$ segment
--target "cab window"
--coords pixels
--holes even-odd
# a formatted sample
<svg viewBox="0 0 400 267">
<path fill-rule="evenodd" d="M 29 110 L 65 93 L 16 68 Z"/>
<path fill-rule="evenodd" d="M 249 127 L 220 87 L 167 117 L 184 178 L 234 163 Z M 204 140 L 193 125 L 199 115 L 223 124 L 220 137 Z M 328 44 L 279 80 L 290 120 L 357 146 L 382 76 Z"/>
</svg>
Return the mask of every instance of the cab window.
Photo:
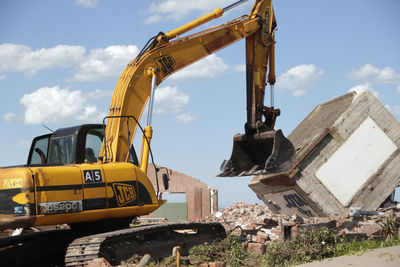
<svg viewBox="0 0 400 267">
<path fill-rule="evenodd" d="M 100 151 L 102 146 L 103 136 L 103 132 L 104 132 L 102 128 L 98 129 L 93 129 L 89 130 L 86 137 L 85 152 L 85 162 L 92 163 L 93 163 L 97 162 Z"/>
<path fill-rule="evenodd" d="M 50 141 L 49 157 L 48 162 L 50 164 L 72 164 L 73 162 L 73 151 L 74 137 L 72 136 L 67 136 L 69 137 L 55 138 Z"/>
<path fill-rule="evenodd" d="M 50 138 L 50 134 L 46 135 L 37 137 L 33 140 L 28 160 L 27 165 L 33 164 L 46 164 L 47 160 L 49 142 Z"/>
</svg>

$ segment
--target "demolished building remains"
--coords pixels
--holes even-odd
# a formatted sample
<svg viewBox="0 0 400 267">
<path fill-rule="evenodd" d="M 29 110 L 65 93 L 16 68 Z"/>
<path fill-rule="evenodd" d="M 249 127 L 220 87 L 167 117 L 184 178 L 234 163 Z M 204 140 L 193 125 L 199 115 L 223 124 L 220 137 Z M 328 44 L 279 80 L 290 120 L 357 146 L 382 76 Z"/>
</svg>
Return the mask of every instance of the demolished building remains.
<svg viewBox="0 0 400 267">
<path fill-rule="evenodd" d="M 165 196 L 168 194 L 185 194 L 185 203 L 172 203 L 168 202 L 159 208 L 152 216 L 157 217 L 167 217 L 171 222 L 171 217 L 176 219 L 172 221 L 198 221 L 218 210 L 218 190 L 208 186 L 206 184 L 195 178 L 180 172 L 157 165 L 149 164 L 148 176 L 156 191 L 158 190 Z M 155 167 L 159 170 L 158 177 L 161 178 L 162 174 L 168 174 L 170 179 L 169 184 L 169 188 L 165 190 L 164 186 L 156 181 Z"/>
<path fill-rule="evenodd" d="M 373 215 L 352 214 L 356 216 L 350 216 L 350 214 L 340 215 L 332 215 L 328 217 L 303 217 L 297 214 L 290 216 L 282 214 L 276 214 L 272 213 L 270 208 L 257 204 L 245 204 L 242 200 L 215 213 L 208 216 L 207 220 L 220 222 L 224 226 L 228 233 L 232 233 L 240 237 L 242 241 L 242 246 L 254 253 L 263 254 L 267 246 L 272 242 L 278 240 L 282 241 L 293 237 L 301 230 L 306 230 L 321 227 L 326 227 L 336 235 L 347 240 L 385 240 L 386 237 L 382 231 L 381 227 L 382 223 L 390 216 L 394 215 L 399 223 L 400 205 L 390 207 L 390 208 L 381 209 Z M 396 226 L 396 236 L 400 230 Z"/>
<path fill-rule="evenodd" d="M 356 93 L 352 92 L 317 106 L 297 127 L 288 137 L 295 147 L 296 151 L 296 160 L 294 166 L 284 173 L 255 176 L 248 185 L 266 205 L 274 212 L 290 215 L 298 214 L 304 217 L 327 216 L 334 214 L 342 215 L 348 213 L 351 206 L 363 210 L 375 210 L 388 200 L 395 189 L 400 183 L 400 124 L 371 92 Z"/>
</svg>

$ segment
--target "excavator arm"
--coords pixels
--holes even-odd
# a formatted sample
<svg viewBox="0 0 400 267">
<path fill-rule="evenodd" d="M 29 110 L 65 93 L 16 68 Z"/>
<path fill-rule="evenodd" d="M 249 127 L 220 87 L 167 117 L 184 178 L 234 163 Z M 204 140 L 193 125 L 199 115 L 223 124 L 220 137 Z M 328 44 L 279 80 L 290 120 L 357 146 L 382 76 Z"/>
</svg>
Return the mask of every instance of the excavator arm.
<svg viewBox="0 0 400 267">
<path fill-rule="evenodd" d="M 129 161 L 130 149 L 138 123 L 147 102 L 154 93 L 154 88 L 170 75 L 211 54 L 239 40 L 246 38 L 247 74 L 247 102 L 248 120 L 246 124 L 246 133 L 255 132 L 251 129 L 260 129 L 259 121 L 266 110 L 263 106 L 267 66 L 270 65 L 270 70 L 274 71 L 273 63 L 274 41 L 274 31 L 276 23 L 272 8 L 271 0 L 257 0 L 248 15 L 237 18 L 229 22 L 213 28 L 178 39 L 172 40 L 176 37 L 210 20 L 220 16 L 235 5 L 245 1 L 242 0 L 224 9 L 218 9 L 196 20 L 165 34 L 161 33 L 153 38 L 139 54 L 125 69 L 119 79 L 114 92 L 107 121 L 103 146 L 99 157 L 103 163 Z M 152 134 L 152 127 L 146 127 L 142 141 L 141 169 L 146 173 L 147 165 L 149 144 Z M 275 73 L 270 73 L 269 80 L 274 82 Z M 261 129 L 273 128 L 273 123 Z M 272 114 L 278 114 L 272 107 Z"/>
<path fill-rule="evenodd" d="M 268 82 L 272 87 L 275 83 L 275 70 L 274 53 L 275 43 L 274 36 L 276 28 L 276 22 L 272 7 L 272 4 L 266 7 L 264 23 L 256 33 L 246 37 L 246 67 L 247 107 L 247 122 L 245 125 L 245 130 L 246 134 L 253 134 L 261 130 L 272 130 L 274 126 L 276 116 L 279 115 L 279 110 L 273 110 L 273 96 L 271 93 L 271 108 L 264 107 L 265 88 L 267 77 L 267 70 L 269 67 Z M 263 115 L 266 119 L 264 122 L 262 121 Z"/>
</svg>

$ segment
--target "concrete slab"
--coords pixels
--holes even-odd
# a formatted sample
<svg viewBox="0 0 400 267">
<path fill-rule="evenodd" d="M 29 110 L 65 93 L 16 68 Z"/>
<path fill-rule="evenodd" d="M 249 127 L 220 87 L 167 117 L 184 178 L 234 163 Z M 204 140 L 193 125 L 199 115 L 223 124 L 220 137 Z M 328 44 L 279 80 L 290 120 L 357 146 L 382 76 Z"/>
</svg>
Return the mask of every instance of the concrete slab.
<svg viewBox="0 0 400 267">
<path fill-rule="evenodd" d="M 295 147 L 296 151 L 296 160 L 294 166 L 287 172 L 278 174 L 260 175 L 255 177 L 249 182 L 249 186 L 265 204 L 275 211 L 290 215 L 296 213 L 304 217 L 321 216 L 327 216 L 331 214 L 346 214 L 351 206 L 367 210 L 375 210 L 386 200 L 400 183 L 400 124 L 373 94 L 366 92 L 359 94 L 352 92 L 319 105 L 302 121 L 288 137 Z"/>
</svg>

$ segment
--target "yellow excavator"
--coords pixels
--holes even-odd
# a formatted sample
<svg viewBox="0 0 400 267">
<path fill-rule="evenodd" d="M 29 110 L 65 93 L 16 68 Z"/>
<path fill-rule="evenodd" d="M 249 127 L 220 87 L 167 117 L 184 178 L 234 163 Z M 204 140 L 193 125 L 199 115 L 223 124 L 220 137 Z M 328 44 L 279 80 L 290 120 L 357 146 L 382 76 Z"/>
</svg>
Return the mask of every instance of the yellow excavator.
<svg viewBox="0 0 400 267">
<path fill-rule="evenodd" d="M 200 18 L 165 34 L 161 32 L 149 40 L 140 53 L 127 66 L 120 77 L 114 91 L 108 115 L 101 124 L 88 124 L 60 129 L 50 134 L 39 136 L 33 140 L 26 165 L 0 168 L 0 230 L 51 225 L 68 224 L 77 238 L 72 242 L 71 235 L 51 233 L 59 240 L 66 240 L 61 247 L 67 244 L 68 250 L 65 259 L 65 265 L 80 265 L 95 257 L 107 255 L 110 262 L 117 264 L 128 255 L 119 248 L 121 242 L 132 243 L 130 247 L 141 247 L 145 239 L 152 239 L 151 234 L 169 233 L 164 243 L 171 243 L 171 231 L 196 228 L 197 234 L 203 234 L 197 241 L 208 235 L 211 239 L 224 234 L 220 224 L 173 224 L 140 228 L 128 228 L 134 217 L 149 214 L 166 202 L 160 198 L 158 181 L 155 189 L 146 176 L 149 159 L 152 134 L 151 120 L 156 87 L 170 75 L 207 56 L 241 39 L 246 38 L 247 118 L 245 133 L 234 136 L 234 144 L 231 158 L 222 164 L 220 176 L 237 176 L 286 171 L 294 161 L 294 146 L 285 138 L 280 130 L 274 131 L 274 123 L 281 110 L 273 108 L 273 86 L 275 82 L 274 55 L 276 22 L 271 0 L 256 0 L 249 14 L 235 19 L 227 23 L 181 38 L 177 37 L 215 18 L 247 0 L 241 0 L 223 9 L 219 8 Z M 25 253 L 43 245 L 41 234 L 33 234 L 24 239 L 24 235 L 0 240 L 2 250 L 34 240 L 39 243 L 24 250 Z M 132 142 L 138 126 L 143 134 L 139 158 Z M 264 106 L 266 80 L 271 86 L 271 107 Z M 143 129 L 138 123 L 148 102 L 147 124 Z M 168 176 L 163 176 L 164 186 L 168 186 Z M 155 258 L 160 249 L 152 249 Z M 142 236 L 133 243 L 133 236 Z M 95 253 L 93 242 L 99 244 Z M 91 234 L 98 234 L 94 239 Z"/>
</svg>

